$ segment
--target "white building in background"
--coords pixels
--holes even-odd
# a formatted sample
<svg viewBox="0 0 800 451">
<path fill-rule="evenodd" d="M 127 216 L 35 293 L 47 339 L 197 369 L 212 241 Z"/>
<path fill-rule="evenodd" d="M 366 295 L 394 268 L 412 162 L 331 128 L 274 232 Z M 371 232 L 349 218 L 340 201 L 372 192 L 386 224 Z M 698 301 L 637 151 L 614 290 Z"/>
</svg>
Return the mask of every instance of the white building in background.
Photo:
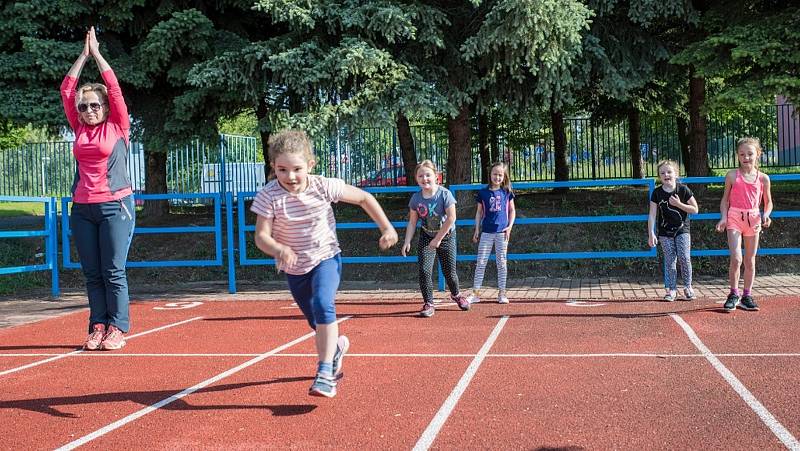
<svg viewBox="0 0 800 451">
<path fill-rule="evenodd" d="M 258 191 L 265 183 L 264 162 L 243 162 L 241 163 L 225 163 L 225 192 L 230 192 L 235 195 L 240 192 Z M 213 193 L 222 192 L 222 168 L 220 164 L 216 163 L 214 164 L 203 164 L 201 180 L 201 193 Z"/>
<path fill-rule="evenodd" d="M 777 113 L 778 164 L 783 165 L 800 165 L 800 117 L 797 111 L 791 103 L 783 96 L 776 97 Z"/>
</svg>

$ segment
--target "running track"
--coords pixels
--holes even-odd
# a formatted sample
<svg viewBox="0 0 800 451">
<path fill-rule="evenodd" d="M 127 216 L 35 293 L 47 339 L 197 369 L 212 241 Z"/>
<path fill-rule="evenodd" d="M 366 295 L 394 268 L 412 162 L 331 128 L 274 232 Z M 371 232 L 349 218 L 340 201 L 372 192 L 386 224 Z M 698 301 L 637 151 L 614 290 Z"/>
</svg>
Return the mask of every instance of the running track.
<svg viewBox="0 0 800 451">
<path fill-rule="evenodd" d="M 314 341 L 301 314 L 289 301 L 137 302 L 132 305 L 133 328 L 127 347 L 115 352 L 77 352 L 87 316 L 85 311 L 0 330 L 0 448 L 10 449 L 265 449 L 800 449 L 800 312 L 797 298 L 775 297 L 761 299 L 762 311 L 724 313 L 713 299 L 671 303 L 636 300 L 581 302 L 513 299 L 508 307 L 484 302 L 463 313 L 453 305 L 441 305 L 432 319 L 417 318 L 418 303 L 410 299 L 373 299 L 366 297 L 339 303 L 340 329 L 352 339 L 337 397 L 332 400 L 307 396 L 315 365 Z"/>
</svg>

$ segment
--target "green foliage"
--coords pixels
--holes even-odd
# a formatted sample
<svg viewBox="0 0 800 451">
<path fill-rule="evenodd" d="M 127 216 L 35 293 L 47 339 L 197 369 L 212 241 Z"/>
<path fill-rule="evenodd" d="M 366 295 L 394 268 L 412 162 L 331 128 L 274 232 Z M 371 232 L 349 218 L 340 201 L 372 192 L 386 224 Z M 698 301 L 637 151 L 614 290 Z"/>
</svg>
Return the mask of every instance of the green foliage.
<svg viewBox="0 0 800 451">
<path fill-rule="evenodd" d="M 26 129 L 21 127 L 15 126 L 11 121 L 0 119 L 0 150 L 14 148 L 24 143 L 27 137 L 28 133 Z"/>
<path fill-rule="evenodd" d="M 672 59 L 674 63 L 693 67 L 697 73 L 708 78 L 717 78 L 716 92 L 709 100 L 709 109 L 720 109 L 736 107 L 751 107 L 774 101 L 775 95 L 785 95 L 796 102 L 800 97 L 800 15 L 800 7 L 795 5 L 785 6 L 777 2 L 738 2 L 734 5 L 729 2 L 713 2 L 712 6 L 701 19 L 701 26 L 705 32 L 702 38 L 687 46 Z"/>
<path fill-rule="evenodd" d="M 504 93 L 512 96 L 506 99 L 513 105 L 527 106 L 529 98 L 535 97 L 545 109 L 552 104 L 557 108 L 562 106 L 564 88 L 572 84 L 571 66 L 581 50 L 581 33 L 587 29 L 591 11 L 579 1 L 548 0 L 535 2 L 501 1 L 493 2 L 476 34 L 467 38 L 462 47 L 466 61 L 480 60 L 485 66 L 480 82 L 481 87 L 488 87 L 497 83 L 512 83 L 518 88 L 525 84 L 525 89 Z"/>
<path fill-rule="evenodd" d="M 246 110 L 236 115 L 227 117 L 223 117 L 219 120 L 218 127 L 220 133 L 225 134 L 245 136 L 258 136 L 258 121 L 252 110 Z"/>
</svg>

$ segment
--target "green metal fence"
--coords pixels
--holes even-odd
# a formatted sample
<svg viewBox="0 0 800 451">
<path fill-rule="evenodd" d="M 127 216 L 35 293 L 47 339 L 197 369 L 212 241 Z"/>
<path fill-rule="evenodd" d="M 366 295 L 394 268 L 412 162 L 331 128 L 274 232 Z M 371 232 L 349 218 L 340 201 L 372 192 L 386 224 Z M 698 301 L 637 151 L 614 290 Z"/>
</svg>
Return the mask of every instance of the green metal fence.
<svg viewBox="0 0 800 451">
<path fill-rule="evenodd" d="M 265 182 L 264 158 L 258 138 L 222 134 L 218 144 L 210 146 L 199 142 L 169 149 L 167 157 L 167 183 L 170 193 L 201 193 L 255 191 Z M 340 177 L 357 186 L 389 186 L 405 184 L 405 177 L 396 130 L 371 128 L 350 130 L 343 128 L 327 137 L 315 140 L 315 150 L 318 161 L 316 172 L 328 176 Z M 715 170 L 736 167 L 735 140 L 744 135 L 760 137 L 764 150 L 761 163 L 764 167 L 800 166 L 800 125 L 791 105 L 766 106 L 759 111 L 724 119 L 710 119 L 708 129 L 708 150 L 710 166 Z M 0 150 L 0 196 L 69 196 L 75 168 L 70 141 L 27 144 L 16 149 Z M 568 118 L 565 122 L 570 180 L 597 180 L 631 177 L 631 172 L 627 122 L 597 124 L 587 118 Z M 500 157 L 510 165 L 511 179 L 518 182 L 554 180 L 553 138 L 548 128 L 532 134 L 527 144 L 501 136 L 498 143 Z M 671 117 L 645 116 L 640 123 L 640 149 L 646 177 L 656 176 L 656 162 L 666 158 L 682 161 L 675 118 Z M 418 126 L 411 128 L 418 160 L 431 159 L 440 169 L 445 170 L 448 142 L 446 131 Z M 146 167 L 143 146 L 133 142 L 129 154 L 129 170 L 135 192 L 144 192 Z M 475 141 L 470 163 L 473 183 L 481 179 L 479 152 Z"/>
</svg>

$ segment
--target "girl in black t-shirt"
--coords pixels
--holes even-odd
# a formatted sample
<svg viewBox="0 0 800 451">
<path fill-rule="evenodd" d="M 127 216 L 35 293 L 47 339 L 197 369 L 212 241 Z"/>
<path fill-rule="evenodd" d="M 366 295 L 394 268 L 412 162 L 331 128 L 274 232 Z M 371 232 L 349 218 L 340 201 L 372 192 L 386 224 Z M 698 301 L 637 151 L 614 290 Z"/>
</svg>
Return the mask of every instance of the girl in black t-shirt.
<svg viewBox="0 0 800 451">
<path fill-rule="evenodd" d="M 679 169 L 677 162 L 670 160 L 664 160 L 659 163 L 657 168 L 661 185 L 654 190 L 650 198 L 649 219 L 648 217 L 649 246 L 653 247 L 660 242 L 664 256 L 665 291 L 664 300 L 670 302 L 677 299 L 677 275 L 676 260 L 680 267 L 684 286 L 684 299 L 692 300 L 695 296 L 692 286 L 692 270 L 690 257 L 691 245 L 689 215 L 697 213 L 699 208 L 691 190 L 685 185 L 678 183 Z"/>
</svg>

